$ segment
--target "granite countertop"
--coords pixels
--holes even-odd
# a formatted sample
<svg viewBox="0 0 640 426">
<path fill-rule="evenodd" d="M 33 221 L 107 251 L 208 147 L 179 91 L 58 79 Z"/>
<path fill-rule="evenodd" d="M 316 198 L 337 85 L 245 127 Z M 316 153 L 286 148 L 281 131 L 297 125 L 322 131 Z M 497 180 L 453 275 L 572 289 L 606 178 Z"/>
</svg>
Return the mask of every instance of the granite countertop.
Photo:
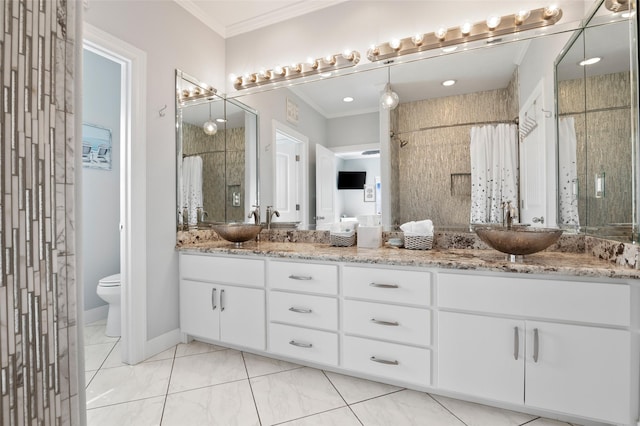
<svg viewBox="0 0 640 426">
<path fill-rule="evenodd" d="M 463 270 L 476 270 L 498 272 L 511 272 L 533 274 L 551 274 L 601 278 L 640 279 L 640 270 L 619 265 L 595 257 L 585 253 L 546 251 L 526 256 L 519 262 L 509 262 L 506 255 L 491 249 L 435 248 L 431 250 L 413 250 L 401 249 L 385 246 L 379 249 L 359 249 L 355 247 L 334 247 L 324 243 L 320 243 L 253 241 L 245 243 L 243 247 L 237 248 L 231 243 L 224 241 L 205 241 L 176 247 L 182 253 L 204 253 L 258 256 L 303 260 L 350 262 L 356 263 L 424 267 Z"/>
</svg>

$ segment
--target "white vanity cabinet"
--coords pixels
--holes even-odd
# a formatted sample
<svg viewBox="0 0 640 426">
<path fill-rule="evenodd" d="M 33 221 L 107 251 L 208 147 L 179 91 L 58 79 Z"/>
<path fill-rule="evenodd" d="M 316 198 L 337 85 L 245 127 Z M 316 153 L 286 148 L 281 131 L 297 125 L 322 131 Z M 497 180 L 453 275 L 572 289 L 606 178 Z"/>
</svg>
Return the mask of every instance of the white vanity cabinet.
<svg viewBox="0 0 640 426">
<path fill-rule="evenodd" d="M 339 340 L 338 331 L 338 266 L 334 264 L 321 264 L 305 262 L 269 261 L 267 267 L 267 277 L 269 289 L 269 351 L 285 356 L 327 365 L 337 366 L 339 362 L 338 355 Z"/>
<path fill-rule="evenodd" d="M 502 276 L 474 276 L 441 273 L 438 277 L 438 305 L 440 310 L 438 318 L 438 388 L 489 399 L 575 415 L 608 422 L 627 424 L 632 420 L 632 372 L 637 370 L 632 367 L 630 320 L 630 289 L 628 285 L 531 279 Z"/>
<path fill-rule="evenodd" d="M 180 324 L 182 332 L 194 336 L 253 349 L 264 350 L 266 345 L 265 338 L 265 301 L 264 278 L 264 260 L 217 257 L 202 255 L 180 254 Z"/>
<path fill-rule="evenodd" d="M 431 298 L 431 273 L 423 271 L 390 269 L 374 267 L 364 267 L 344 266 L 343 271 L 343 332 L 343 366 L 348 369 L 379 377 L 408 382 L 423 386 L 431 386 L 432 312 L 430 308 Z"/>
</svg>

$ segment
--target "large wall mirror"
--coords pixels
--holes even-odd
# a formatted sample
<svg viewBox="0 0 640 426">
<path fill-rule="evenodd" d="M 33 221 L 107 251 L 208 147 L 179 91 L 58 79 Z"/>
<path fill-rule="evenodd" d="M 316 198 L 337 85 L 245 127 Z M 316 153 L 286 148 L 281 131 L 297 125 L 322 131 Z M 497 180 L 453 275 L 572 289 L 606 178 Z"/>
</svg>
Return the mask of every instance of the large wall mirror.
<svg viewBox="0 0 640 426">
<path fill-rule="evenodd" d="M 632 10 L 624 10 L 614 14 L 610 9 L 611 2 L 604 2 L 582 30 L 575 35 L 556 64 L 558 124 L 558 223 L 561 227 L 580 230 L 589 234 L 628 242 L 637 240 L 637 224 L 634 216 L 637 193 L 636 174 L 638 105 L 637 82 L 637 21 Z"/>
<path fill-rule="evenodd" d="M 178 225 L 181 229 L 201 227 L 214 223 L 243 222 L 252 206 L 258 204 L 257 184 L 257 113 L 237 100 L 229 100 L 208 90 L 195 78 L 179 70 L 176 72 L 177 174 L 177 197 Z"/>
</svg>

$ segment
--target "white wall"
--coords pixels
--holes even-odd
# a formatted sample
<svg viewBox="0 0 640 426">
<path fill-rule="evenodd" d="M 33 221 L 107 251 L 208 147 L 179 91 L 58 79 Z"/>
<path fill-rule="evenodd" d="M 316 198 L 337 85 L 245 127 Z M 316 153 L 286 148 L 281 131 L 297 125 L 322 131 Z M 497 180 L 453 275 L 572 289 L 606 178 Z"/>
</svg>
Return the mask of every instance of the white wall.
<svg viewBox="0 0 640 426">
<path fill-rule="evenodd" d="M 337 147 L 354 145 L 379 143 L 379 112 L 371 113 L 352 116 L 330 119 L 327 124 L 327 146 L 332 148 Z"/>
<path fill-rule="evenodd" d="M 81 266 L 83 271 L 84 311 L 94 309 L 106 303 L 96 294 L 96 287 L 100 278 L 120 272 L 119 192 L 120 154 L 120 65 L 96 54 L 85 50 L 83 54 L 83 122 L 110 129 L 112 133 L 112 167 L 111 171 L 86 168 L 82 168 L 82 193 L 81 197 L 83 220 Z"/>
<path fill-rule="evenodd" d="M 376 202 L 364 202 L 364 190 L 338 190 L 338 197 L 340 201 L 338 205 L 340 206 L 339 216 L 345 215 L 351 217 L 362 215 L 372 215 L 376 214 Z M 340 171 L 366 171 L 366 185 L 374 186 L 376 176 L 380 177 L 380 158 L 369 158 L 367 159 L 350 159 L 342 161 L 338 169 Z"/>
<path fill-rule="evenodd" d="M 225 48 L 223 39 L 174 2 L 170 1 L 144 1 L 91 0 L 85 12 L 85 21 L 147 53 L 147 168 L 146 172 L 147 186 L 147 341 L 179 327 L 178 282 L 178 263 L 175 249 L 176 231 L 176 202 L 174 189 L 176 184 L 175 113 L 175 69 L 179 68 L 218 88 L 223 88 L 225 71 Z M 158 111 L 165 105 L 169 106 L 164 117 L 160 117 Z"/>
<path fill-rule="evenodd" d="M 465 19 L 474 22 L 482 21 L 492 14 L 508 15 L 522 9 L 533 9 L 550 6 L 549 0 L 523 0 L 514 5 L 514 0 L 462 0 L 437 2 L 433 1 L 372 1 L 363 0 L 346 2 L 244 34 L 229 38 L 226 45 L 227 93 L 234 93 L 233 82 L 229 79 L 230 74 L 241 75 L 280 65 L 306 61 L 308 57 L 319 58 L 329 54 L 340 53 L 346 49 L 358 50 L 362 56 L 362 63 L 367 63 L 366 52 L 372 44 L 387 42 L 392 39 L 408 37 L 418 32 L 432 32 L 442 25 L 449 27 L 459 26 Z M 563 11 L 562 23 L 579 21 L 584 17 L 585 5 L 590 5 L 593 0 L 559 0 L 551 3 L 559 5 Z"/>
</svg>

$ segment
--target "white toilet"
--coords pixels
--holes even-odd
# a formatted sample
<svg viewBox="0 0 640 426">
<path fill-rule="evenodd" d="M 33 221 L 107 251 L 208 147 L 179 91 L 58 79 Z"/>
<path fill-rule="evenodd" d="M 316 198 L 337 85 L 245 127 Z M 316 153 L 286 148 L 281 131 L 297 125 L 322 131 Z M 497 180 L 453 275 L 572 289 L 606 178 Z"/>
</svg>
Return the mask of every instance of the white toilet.
<svg viewBox="0 0 640 426">
<path fill-rule="evenodd" d="M 101 278 L 97 287 L 97 295 L 109 304 L 109 305 L 106 329 L 106 335 L 112 337 L 119 337 L 121 333 L 121 276 L 120 273 Z"/>
</svg>

